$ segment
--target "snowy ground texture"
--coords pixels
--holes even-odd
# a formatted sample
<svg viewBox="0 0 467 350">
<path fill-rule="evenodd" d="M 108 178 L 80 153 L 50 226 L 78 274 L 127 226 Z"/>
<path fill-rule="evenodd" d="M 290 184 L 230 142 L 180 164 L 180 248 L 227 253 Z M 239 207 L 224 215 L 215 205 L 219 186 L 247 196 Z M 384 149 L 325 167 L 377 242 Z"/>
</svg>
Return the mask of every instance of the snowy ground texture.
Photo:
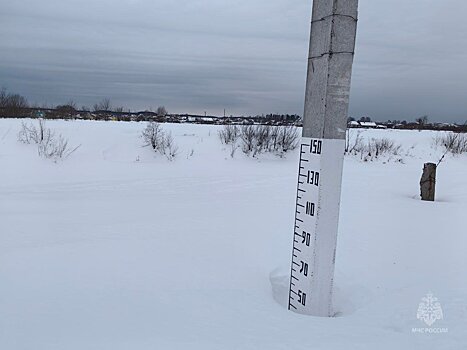
<svg viewBox="0 0 467 350">
<path fill-rule="evenodd" d="M 68 137 L 72 145 L 83 145 L 65 161 L 56 163 L 39 158 L 35 147 L 16 142 L 21 120 L 0 120 L 0 350 L 204 349 L 467 349 L 467 157 L 448 157 L 439 168 L 436 203 L 425 203 L 418 199 L 418 184 L 424 162 L 438 159 L 442 152 L 431 147 L 434 132 L 388 131 L 364 131 L 363 137 L 388 137 L 403 145 L 402 160 L 363 162 L 357 157 L 347 157 L 345 162 L 334 297 L 336 317 L 325 319 L 297 315 L 285 309 L 290 261 L 298 154 L 294 152 L 284 159 L 267 155 L 257 159 L 247 158 L 239 150 L 232 159 L 228 148 L 223 149 L 217 137 L 218 127 L 193 125 L 164 125 L 164 130 L 171 130 L 180 149 L 178 158 L 173 163 L 141 146 L 140 133 L 145 123 L 47 121 L 48 126 Z M 439 298 L 445 317 L 431 327 L 448 328 L 448 334 L 414 334 L 411 328 L 427 328 L 416 316 L 421 298 L 430 292 Z"/>
</svg>

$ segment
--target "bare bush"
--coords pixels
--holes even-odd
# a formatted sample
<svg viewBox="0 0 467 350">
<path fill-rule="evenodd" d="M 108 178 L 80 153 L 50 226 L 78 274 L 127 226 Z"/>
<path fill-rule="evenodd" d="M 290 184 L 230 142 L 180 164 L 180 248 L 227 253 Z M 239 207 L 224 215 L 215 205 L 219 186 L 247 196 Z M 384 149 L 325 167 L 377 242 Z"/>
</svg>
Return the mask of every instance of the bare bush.
<svg viewBox="0 0 467 350">
<path fill-rule="evenodd" d="M 373 138 L 367 141 L 369 142 L 364 142 L 363 138 L 360 132 L 355 135 L 349 131 L 348 132 L 346 140 L 345 154 L 350 155 L 360 156 L 360 159 L 367 161 L 371 161 L 376 160 L 384 156 L 385 157 L 400 156 L 402 149 L 401 145 L 396 143 L 392 140 L 385 138 L 377 139 Z"/>
<path fill-rule="evenodd" d="M 178 153 L 178 147 L 175 143 L 171 133 L 170 132 L 167 134 L 163 135 L 163 139 L 161 153 L 165 155 L 169 161 L 170 161 L 174 160 Z"/>
<path fill-rule="evenodd" d="M 450 153 L 456 155 L 464 153 L 467 153 L 467 134 L 464 134 L 452 132 L 448 132 L 441 135 L 437 135 L 432 142 L 437 146 L 443 147 L 447 153 Z"/>
<path fill-rule="evenodd" d="M 163 145 L 164 133 L 162 129 L 161 125 L 155 122 L 149 122 L 146 127 L 143 131 L 142 133 L 142 137 L 145 143 L 144 145 L 146 146 L 150 146 L 156 151 L 160 151 L 160 150 Z"/>
<path fill-rule="evenodd" d="M 174 139 L 170 132 L 166 134 L 163 130 L 160 124 L 156 122 L 149 122 L 145 128 L 142 133 L 142 137 L 144 141 L 144 146 L 151 146 L 154 151 L 159 153 L 167 157 L 167 159 L 171 161 L 174 160 L 178 153 L 178 146 L 175 144 Z"/>
<path fill-rule="evenodd" d="M 252 125 L 244 125 L 246 126 L 242 126 L 241 131 L 240 138 L 242 142 L 242 149 L 245 154 L 249 154 L 252 152 L 256 145 L 256 138 L 255 127 Z"/>
<path fill-rule="evenodd" d="M 55 155 L 58 154 L 58 145 L 54 133 L 49 129 L 46 129 L 46 131 L 44 135 L 44 138 L 38 144 L 38 152 L 39 156 L 46 158 L 54 158 Z M 61 134 L 59 138 L 62 143 L 63 141 L 61 136 Z"/>
<path fill-rule="evenodd" d="M 401 145 L 397 144 L 392 140 L 385 138 L 380 139 L 373 139 L 369 140 L 367 144 L 363 144 L 363 146 L 360 150 L 360 157 L 365 161 L 372 161 L 384 156 L 387 157 L 395 156 L 399 156 L 401 149 Z"/>
<path fill-rule="evenodd" d="M 385 155 L 396 155 L 400 154 L 401 147 L 402 146 L 397 144 L 392 140 L 385 138 L 381 138 L 383 139 L 372 139 L 369 144 L 369 148 L 371 153 L 374 154 L 374 157 L 377 158 L 380 156 Z"/>
<path fill-rule="evenodd" d="M 257 156 L 256 155 L 269 150 L 272 142 L 271 137 L 272 137 L 271 132 L 271 127 L 267 126 L 263 126 L 259 125 L 261 126 L 254 126 L 253 130 L 255 138 L 253 153 L 254 152 L 253 156 Z"/>
<path fill-rule="evenodd" d="M 39 156 L 56 161 L 60 159 L 65 159 L 78 149 L 80 146 L 73 148 L 70 147 L 67 140 L 60 134 L 57 135 L 54 131 L 46 127 L 44 120 L 40 119 L 38 123 L 38 127 L 32 124 L 22 123 L 22 126 L 18 135 L 18 141 L 27 144 L 36 144 Z"/>
<path fill-rule="evenodd" d="M 27 144 L 36 143 L 36 137 L 35 137 L 37 130 L 33 125 L 29 125 L 23 122 L 20 130 L 18 134 L 18 141 L 22 143 Z"/>
<path fill-rule="evenodd" d="M 38 123 L 38 127 L 37 127 L 31 123 L 31 124 L 22 123 L 22 126 L 18 134 L 18 141 L 27 144 L 35 143 L 36 144 L 41 144 L 46 138 L 51 140 L 53 134 L 52 130 L 46 127 L 44 119 L 39 119 Z"/>
<path fill-rule="evenodd" d="M 363 138 L 360 131 L 356 134 L 355 134 L 354 130 L 348 129 L 347 128 L 346 137 L 345 154 L 356 154 L 361 150 L 363 142 Z"/>
<path fill-rule="evenodd" d="M 222 143 L 227 145 L 235 142 L 239 137 L 240 131 L 238 126 L 234 125 L 225 125 L 222 129 L 218 131 L 218 135 Z"/>
<path fill-rule="evenodd" d="M 452 132 L 448 132 L 441 135 L 438 135 L 434 138 L 433 143 L 436 147 L 444 147 L 444 152 L 437 164 L 437 166 L 442 162 L 447 154 L 450 153 L 454 155 L 459 155 L 467 152 L 467 134 L 464 134 Z"/>
<path fill-rule="evenodd" d="M 223 129 L 219 131 L 219 137 L 224 144 L 231 145 L 231 157 L 239 146 L 245 154 L 255 157 L 262 153 L 268 152 L 275 153 L 281 156 L 287 152 L 293 150 L 298 146 L 299 140 L 299 134 L 297 128 L 293 126 L 277 126 L 255 125 L 245 125 L 241 127 L 226 125 Z M 238 146 L 237 142 L 241 143 Z"/>
<path fill-rule="evenodd" d="M 278 140 L 279 140 L 277 145 L 281 148 L 281 152 L 285 153 L 296 148 L 297 148 L 299 141 L 299 134 L 296 127 L 292 126 L 282 126 L 284 127 L 279 127 Z"/>
</svg>

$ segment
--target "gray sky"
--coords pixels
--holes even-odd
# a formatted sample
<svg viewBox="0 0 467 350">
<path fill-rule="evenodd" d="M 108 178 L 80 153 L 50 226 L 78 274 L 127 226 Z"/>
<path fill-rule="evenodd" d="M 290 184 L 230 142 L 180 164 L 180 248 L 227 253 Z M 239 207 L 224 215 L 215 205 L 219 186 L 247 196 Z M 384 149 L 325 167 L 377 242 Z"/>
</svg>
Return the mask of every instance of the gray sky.
<svg viewBox="0 0 467 350">
<path fill-rule="evenodd" d="M 303 105 L 311 8 L 311 0 L 0 0 L 0 86 L 27 96 L 31 102 L 54 104 L 64 103 L 71 98 L 80 105 L 91 106 L 104 97 L 110 98 L 114 106 L 143 109 L 165 105 L 170 112 L 204 113 L 221 115 L 225 107 L 228 114 L 291 113 L 303 114 Z M 467 22 L 463 18 L 467 10 L 467 0 L 360 0 L 360 17 L 352 85 L 350 114 L 355 117 L 369 116 L 376 120 L 397 119 L 413 120 L 417 116 L 427 114 L 431 120 L 464 122 L 467 118 Z"/>
</svg>

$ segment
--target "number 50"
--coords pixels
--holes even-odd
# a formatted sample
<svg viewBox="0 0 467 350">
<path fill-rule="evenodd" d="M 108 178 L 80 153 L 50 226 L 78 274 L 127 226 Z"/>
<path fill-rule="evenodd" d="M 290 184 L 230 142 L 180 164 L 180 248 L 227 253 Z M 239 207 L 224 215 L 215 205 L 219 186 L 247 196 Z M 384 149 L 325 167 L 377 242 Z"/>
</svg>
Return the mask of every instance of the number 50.
<svg viewBox="0 0 467 350">
<path fill-rule="evenodd" d="M 305 293 L 300 290 L 299 289 L 298 294 L 299 300 L 298 298 L 299 303 L 301 303 L 304 307 L 306 304 L 306 293 Z"/>
</svg>

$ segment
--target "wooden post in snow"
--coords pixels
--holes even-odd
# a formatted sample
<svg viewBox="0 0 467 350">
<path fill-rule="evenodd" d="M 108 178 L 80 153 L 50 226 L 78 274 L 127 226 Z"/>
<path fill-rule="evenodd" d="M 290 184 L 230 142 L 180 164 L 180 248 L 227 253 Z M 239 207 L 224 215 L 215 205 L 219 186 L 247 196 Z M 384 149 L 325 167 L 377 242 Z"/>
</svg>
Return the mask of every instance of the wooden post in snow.
<svg viewBox="0 0 467 350">
<path fill-rule="evenodd" d="M 425 201 L 434 201 L 435 199 L 436 174 L 437 169 L 437 165 L 433 163 L 425 163 L 422 176 L 420 182 L 421 199 Z"/>
</svg>

